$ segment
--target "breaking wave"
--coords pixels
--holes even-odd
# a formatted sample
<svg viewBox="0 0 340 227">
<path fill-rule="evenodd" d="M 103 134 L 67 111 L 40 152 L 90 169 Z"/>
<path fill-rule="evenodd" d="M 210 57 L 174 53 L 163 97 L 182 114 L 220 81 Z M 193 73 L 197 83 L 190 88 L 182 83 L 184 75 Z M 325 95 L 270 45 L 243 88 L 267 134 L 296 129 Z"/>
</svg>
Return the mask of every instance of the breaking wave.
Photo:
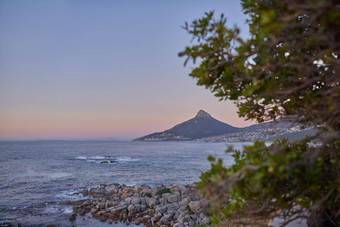
<svg viewBox="0 0 340 227">
<path fill-rule="evenodd" d="M 83 160 L 87 162 L 92 162 L 104 164 L 109 164 L 122 163 L 133 162 L 137 162 L 141 160 L 137 158 L 127 157 L 122 157 L 104 156 L 79 156 L 75 158 L 78 160 Z"/>
</svg>

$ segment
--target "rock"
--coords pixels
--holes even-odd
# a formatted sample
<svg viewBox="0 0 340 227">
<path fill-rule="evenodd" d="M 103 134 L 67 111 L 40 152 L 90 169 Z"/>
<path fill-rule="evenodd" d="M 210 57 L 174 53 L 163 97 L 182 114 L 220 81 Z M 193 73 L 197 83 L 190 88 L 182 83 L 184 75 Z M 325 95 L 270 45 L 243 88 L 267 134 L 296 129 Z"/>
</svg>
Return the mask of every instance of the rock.
<svg viewBox="0 0 340 227">
<path fill-rule="evenodd" d="M 99 219 L 102 223 L 103 222 L 107 221 L 108 217 L 108 215 L 104 215 L 106 214 L 102 215 L 101 215 Z"/>
<path fill-rule="evenodd" d="M 92 196 L 97 197 L 103 197 L 105 192 L 104 189 L 100 188 L 91 188 L 89 192 Z"/>
<path fill-rule="evenodd" d="M 123 200 L 128 204 L 130 204 L 132 200 L 132 198 L 131 197 L 127 197 Z"/>
<path fill-rule="evenodd" d="M 205 216 L 204 213 L 200 213 L 199 216 L 202 220 Z"/>
<path fill-rule="evenodd" d="M 199 210 L 201 207 L 200 201 L 190 201 L 192 202 L 188 202 L 190 203 L 188 204 L 191 210 L 191 211 L 195 212 Z"/>
<path fill-rule="evenodd" d="M 99 199 L 87 199 L 76 201 L 65 201 L 60 204 L 72 205 L 74 212 L 69 216 L 70 220 L 78 214 L 82 216 L 91 211 L 92 217 L 103 221 L 111 220 L 115 222 L 142 224 L 145 226 L 159 226 L 192 227 L 196 225 L 210 223 L 209 219 L 200 209 L 209 205 L 207 201 L 203 199 L 199 194 L 196 194 L 197 189 L 186 186 L 173 184 L 169 186 L 163 194 L 157 193 L 166 186 L 155 188 L 145 186 L 136 186 L 132 187 L 118 184 L 111 184 L 107 185 L 103 184 L 98 187 L 87 190 L 89 196 L 93 196 Z M 189 204 L 190 212 L 187 207 Z"/>
<path fill-rule="evenodd" d="M 83 216 L 87 213 L 86 210 L 82 209 L 81 209 L 78 211 L 79 215 Z"/>
<path fill-rule="evenodd" d="M 200 202 L 201 208 L 205 208 L 209 206 L 209 204 L 207 200 L 203 199 L 201 199 Z"/>
<path fill-rule="evenodd" d="M 86 189 L 81 192 L 84 197 L 88 196 L 88 190 Z"/>
<path fill-rule="evenodd" d="M 141 224 L 142 220 L 141 218 L 137 218 L 135 221 L 136 226 L 137 225 Z"/>
<path fill-rule="evenodd" d="M 114 193 L 118 193 L 118 187 L 115 185 L 109 185 L 104 188 L 105 189 L 105 193 L 109 195 L 116 194 Z"/>
<path fill-rule="evenodd" d="M 110 162 L 107 161 L 101 161 L 100 164 L 106 164 Z"/>
<path fill-rule="evenodd" d="M 145 215 L 145 217 L 144 215 L 142 221 L 144 222 L 148 222 L 151 218 L 149 215 Z"/>
<path fill-rule="evenodd" d="M 148 203 L 146 199 L 147 198 L 140 198 L 140 204 L 145 205 Z M 149 198 L 148 197 L 148 199 L 149 199 Z"/>
<path fill-rule="evenodd" d="M 149 204 L 148 202 L 149 207 L 153 208 L 153 206 L 154 208 L 156 204 L 157 206 L 157 200 L 153 198 L 150 198 L 149 200 Z"/>
<path fill-rule="evenodd" d="M 135 211 L 136 209 L 134 205 L 131 204 L 127 207 L 128 211 Z"/>
<path fill-rule="evenodd" d="M 147 206 L 145 205 L 140 205 L 141 211 L 142 211 L 146 210 Z"/>
<path fill-rule="evenodd" d="M 184 198 L 184 200 L 183 198 L 181 202 L 179 202 L 180 205 L 187 206 L 189 204 L 190 200 L 189 198 Z"/>
<path fill-rule="evenodd" d="M 187 188 L 183 185 L 177 184 L 175 186 L 178 190 L 182 192 L 182 193 L 186 191 Z"/>
<path fill-rule="evenodd" d="M 66 200 L 68 201 L 63 201 L 58 204 L 62 205 L 72 205 L 72 201 Z"/>
<path fill-rule="evenodd" d="M 93 214 L 97 212 L 99 210 L 96 208 L 92 208 L 90 212 L 92 213 L 90 214 Z"/>
<path fill-rule="evenodd" d="M 141 187 L 137 186 L 134 186 L 133 190 L 136 192 L 140 192 L 141 191 Z"/>
<path fill-rule="evenodd" d="M 132 199 L 131 202 L 133 204 L 140 204 L 141 200 L 142 199 L 136 197 Z"/>
<path fill-rule="evenodd" d="M 167 200 L 168 200 L 169 203 L 173 203 L 178 201 L 178 196 L 176 195 L 170 195 Z"/>
<path fill-rule="evenodd" d="M 172 227 L 184 227 L 183 223 L 178 223 L 174 224 L 174 226 Z"/>
<path fill-rule="evenodd" d="M 76 215 L 77 214 L 73 213 L 69 215 L 69 220 L 71 220 L 72 221 L 76 219 Z"/>
<path fill-rule="evenodd" d="M 160 198 L 159 201 L 161 205 L 166 205 L 167 203 L 167 199 L 163 198 Z"/>
<path fill-rule="evenodd" d="M 123 196 L 132 196 L 133 194 L 132 190 L 133 192 L 133 189 L 131 188 L 124 188 L 123 192 Z"/>
<path fill-rule="evenodd" d="M 169 214 L 165 215 L 160 219 L 161 223 L 165 224 L 169 222 L 169 220 L 171 217 L 171 215 L 167 215 Z"/>
<path fill-rule="evenodd" d="M 163 198 L 167 200 L 168 198 L 171 194 L 169 193 L 163 193 L 162 195 L 162 199 Z"/>
<path fill-rule="evenodd" d="M 210 221 L 209 217 L 206 216 L 201 220 L 200 224 L 206 224 L 210 223 Z"/>
</svg>

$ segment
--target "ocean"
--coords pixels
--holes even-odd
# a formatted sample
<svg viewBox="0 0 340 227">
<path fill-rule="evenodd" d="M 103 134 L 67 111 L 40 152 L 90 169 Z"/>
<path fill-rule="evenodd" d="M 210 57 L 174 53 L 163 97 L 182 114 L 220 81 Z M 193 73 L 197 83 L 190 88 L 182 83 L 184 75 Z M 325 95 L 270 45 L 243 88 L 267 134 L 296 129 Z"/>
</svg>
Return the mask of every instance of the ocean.
<svg viewBox="0 0 340 227">
<path fill-rule="evenodd" d="M 230 144 L 240 150 L 246 143 L 227 143 L 183 142 L 138 142 L 103 140 L 101 141 L 0 141 L 0 227 L 9 223 L 25 226 L 44 226 L 51 224 L 58 226 L 125 226 L 121 223 L 111 225 L 86 217 L 78 218 L 73 222 L 68 219 L 69 214 L 72 213 L 72 207 L 59 205 L 59 201 L 80 199 L 82 195 L 77 195 L 81 190 L 103 184 L 117 183 L 129 185 L 148 185 L 152 186 L 167 185 L 174 183 L 189 184 L 199 181 L 200 173 L 209 169 L 210 165 L 206 158 L 210 155 L 223 159 L 226 165 L 231 165 L 233 161 L 232 154 L 224 152 Z"/>
</svg>

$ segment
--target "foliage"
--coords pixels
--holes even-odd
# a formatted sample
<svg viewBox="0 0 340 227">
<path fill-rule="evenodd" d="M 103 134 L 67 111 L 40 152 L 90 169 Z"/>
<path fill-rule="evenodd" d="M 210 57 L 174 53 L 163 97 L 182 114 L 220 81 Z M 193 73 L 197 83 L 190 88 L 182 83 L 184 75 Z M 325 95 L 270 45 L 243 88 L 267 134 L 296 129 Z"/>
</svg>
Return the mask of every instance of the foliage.
<svg viewBox="0 0 340 227">
<path fill-rule="evenodd" d="M 148 192 L 147 192 L 143 195 L 146 197 L 147 197 L 151 198 L 152 196 L 152 194 Z"/>
<path fill-rule="evenodd" d="M 239 28 L 227 28 L 224 15 L 215 20 L 213 12 L 207 13 L 200 19 L 193 21 L 191 25 L 185 24 L 185 28 L 193 37 L 195 45 L 186 48 L 178 56 L 186 56 L 185 64 L 190 60 L 200 63 L 189 75 L 197 79 L 197 84 L 207 87 L 222 100 L 234 100 L 239 110 L 239 116 L 263 122 L 283 117 L 304 127 L 317 127 L 318 131 L 315 136 L 297 142 L 277 141 L 270 146 L 257 142 L 241 151 L 234 151 L 235 165 L 226 168 L 220 160 L 214 160 L 211 156 L 212 165 L 211 170 L 202 174 L 201 185 L 215 205 L 216 221 L 221 215 L 229 217 L 244 210 L 260 215 L 282 215 L 288 222 L 297 217 L 308 216 L 310 222 L 320 226 L 321 220 L 320 214 L 327 213 L 335 219 L 340 216 L 340 80 L 338 73 L 340 69 L 340 3 L 335 0 L 288 0 L 284 1 L 250 0 L 242 0 L 243 11 L 249 16 L 250 39 L 241 39 Z M 311 141 L 317 141 L 318 145 L 312 145 Z"/>
<path fill-rule="evenodd" d="M 158 190 L 156 194 L 157 195 L 161 196 L 162 194 L 166 193 L 170 193 L 171 192 L 169 188 L 163 188 L 159 190 Z"/>
</svg>

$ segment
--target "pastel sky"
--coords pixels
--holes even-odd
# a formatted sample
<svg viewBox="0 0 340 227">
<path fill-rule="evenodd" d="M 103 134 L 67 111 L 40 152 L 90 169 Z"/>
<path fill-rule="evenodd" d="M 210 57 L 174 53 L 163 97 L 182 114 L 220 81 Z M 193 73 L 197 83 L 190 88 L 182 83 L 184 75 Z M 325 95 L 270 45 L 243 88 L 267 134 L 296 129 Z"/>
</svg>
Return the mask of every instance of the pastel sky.
<svg viewBox="0 0 340 227">
<path fill-rule="evenodd" d="M 190 67 L 183 67 L 184 60 L 176 55 L 190 43 L 191 38 L 180 26 L 202 16 L 204 12 L 215 10 L 216 14 L 224 13 L 228 19 L 228 25 L 232 26 L 236 23 L 242 30 L 243 36 L 247 36 L 247 26 L 238 0 L 111 0 L 29 0 L 0 0 L 0 139 L 60 139 L 95 138 L 134 138 L 157 131 L 162 131 L 191 118 L 202 108 L 218 119 L 235 126 L 245 126 L 251 124 L 237 117 L 237 110 L 232 102 L 221 102 L 203 87 L 198 87 L 195 80 L 189 77 Z"/>
</svg>

